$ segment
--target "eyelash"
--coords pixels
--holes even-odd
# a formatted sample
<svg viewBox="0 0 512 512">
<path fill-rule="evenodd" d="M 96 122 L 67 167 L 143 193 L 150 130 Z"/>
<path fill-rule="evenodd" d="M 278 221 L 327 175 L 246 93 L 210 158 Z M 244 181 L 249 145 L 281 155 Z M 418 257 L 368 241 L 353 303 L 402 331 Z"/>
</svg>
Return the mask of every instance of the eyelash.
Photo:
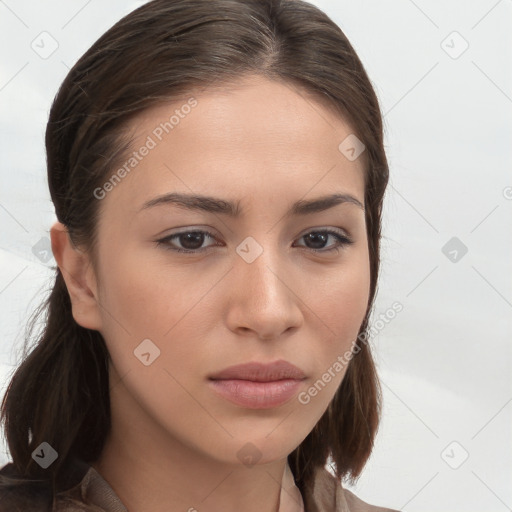
<svg viewBox="0 0 512 512">
<path fill-rule="evenodd" d="M 163 245 L 165 249 L 175 251 L 175 252 L 197 254 L 208 250 L 209 248 L 215 246 L 210 246 L 199 249 L 189 250 L 171 246 L 170 241 L 182 235 L 194 233 L 195 234 L 205 234 L 215 240 L 215 236 L 210 232 L 203 230 L 191 230 L 177 233 L 163 238 L 156 241 L 158 246 Z M 305 247 L 307 250 L 318 253 L 329 253 L 333 251 L 337 251 L 340 247 L 346 246 L 354 243 L 352 239 L 331 229 L 325 229 L 323 230 L 314 230 L 306 233 L 299 238 L 302 238 L 312 233 L 318 233 L 331 235 L 338 239 L 339 244 L 329 249 L 313 249 Z"/>
</svg>

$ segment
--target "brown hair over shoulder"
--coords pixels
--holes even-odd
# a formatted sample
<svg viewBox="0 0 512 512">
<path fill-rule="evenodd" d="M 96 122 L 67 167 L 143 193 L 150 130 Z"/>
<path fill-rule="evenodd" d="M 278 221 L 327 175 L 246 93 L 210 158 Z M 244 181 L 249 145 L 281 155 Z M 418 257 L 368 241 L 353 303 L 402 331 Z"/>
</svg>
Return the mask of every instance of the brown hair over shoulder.
<svg viewBox="0 0 512 512">
<path fill-rule="evenodd" d="M 259 74 L 313 95 L 342 117 L 364 144 L 365 194 L 365 215 L 369 248 L 371 281 L 368 308 L 359 332 L 357 353 L 352 359 L 342 382 L 327 410 L 307 437 L 287 458 L 300 491 L 312 478 L 314 467 L 323 466 L 331 455 L 338 477 L 354 481 L 360 474 L 371 453 L 380 418 L 381 392 L 368 342 L 368 323 L 374 300 L 379 272 L 382 204 L 388 180 L 388 166 L 383 143 L 383 123 L 377 97 L 359 57 L 340 28 L 320 9 L 302 0 L 153 0 L 128 14 L 101 36 L 70 70 L 52 104 L 46 131 L 47 170 L 49 187 L 58 220 L 67 227 L 73 243 L 88 250 L 94 263 L 99 204 L 93 193 L 125 159 L 130 142 L 126 127 L 133 116 L 152 105 L 181 98 L 195 91 L 236 81 L 244 75 Z M 12 376 L 2 403 L 1 417 L 11 457 L 20 482 L 39 481 L 45 484 L 52 500 L 64 486 L 66 466 L 74 456 L 91 463 L 100 456 L 110 425 L 110 412 L 107 347 L 99 332 L 81 327 L 73 318 L 69 295 L 60 269 L 55 266 L 55 282 L 50 294 L 36 313 L 46 312 L 44 327 L 33 346 Z M 45 440 L 60 453 L 58 459 L 45 471 L 30 457 L 34 449 Z M 0 489 L 10 479 L 0 479 Z"/>
</svg>

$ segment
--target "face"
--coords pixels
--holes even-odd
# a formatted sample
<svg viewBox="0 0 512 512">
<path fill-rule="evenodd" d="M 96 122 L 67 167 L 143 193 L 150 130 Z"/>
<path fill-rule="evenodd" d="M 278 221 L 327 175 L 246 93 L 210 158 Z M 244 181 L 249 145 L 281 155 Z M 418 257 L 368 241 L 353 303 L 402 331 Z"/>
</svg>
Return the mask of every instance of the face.
<svg viewBox="0 0 512 512">
<path fill-rule="evenodd" d="M 261 463 L 284 458 L 298 446 L 322 416 L 345 375 L 346 365 L 339 363 L 356 338 L 368 304 L 370 280 L 369 260 L 364 211 L 364 171 L 361 159 L 347 159 L 337 146 L 352 133 L 351 127 L 303 90 L 254 76 L 220 90 L 211 90 L 145 111 L 132 125 L 136 138 L 132 148 L 138 155 L 95 195 L 101 211 L 98 233 L 99 266 L 96 270 L 97 329 L 104 336 L 111 358 L 111 397 L 113 414 L 120 411 L 118 404 L 131 404 L 130 426 L 154 440 L 161 435 L 211 459 L 236 464 L 248 457 Z M 299 369 L 303 377 L 261 372 L 258 377 L 271 382 L 254 383 L 255 376 L 240 375 L 219 381 L 211 378 L 226 368 L 250 362 L 269 363 L 286 361 Z M 188 204 L 161 199 L 170 193 L 191 196 L 207 196 L 210 200 L 187 199 Z M 326 204 L 305 204 L 337 193 L 342 202 Z"/>
</svg>

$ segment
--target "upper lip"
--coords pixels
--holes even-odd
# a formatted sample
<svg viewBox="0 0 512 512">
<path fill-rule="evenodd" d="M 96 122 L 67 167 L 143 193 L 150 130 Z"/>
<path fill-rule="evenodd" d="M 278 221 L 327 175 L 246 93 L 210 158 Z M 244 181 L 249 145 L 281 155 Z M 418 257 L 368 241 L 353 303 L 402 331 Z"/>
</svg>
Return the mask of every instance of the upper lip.
<svg viewBox="0 0 512 512">
<path fill-rule="evenodd" d="M 306 374 L 296 366 L 284 360 L 280 360 L 270 363 L 252 362 L 228 367 L 221 371 L 211 376 L 210 379 L 217 380 L 226 380 L 230 379 L 245 380 L 260 382 L 268 382 L 286 379 L 304 379 Z"/>
</svg>

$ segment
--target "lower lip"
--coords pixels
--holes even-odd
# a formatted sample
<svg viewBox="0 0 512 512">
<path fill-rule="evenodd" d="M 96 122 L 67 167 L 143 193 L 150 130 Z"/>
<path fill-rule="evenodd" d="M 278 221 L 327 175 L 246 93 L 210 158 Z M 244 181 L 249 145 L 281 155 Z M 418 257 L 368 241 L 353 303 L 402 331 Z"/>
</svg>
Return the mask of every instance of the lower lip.
<svg viewBox="0 0 512 512">
<path fill-rule="evenodd" d="M 259 382 L 244 380 L 232 379 L 234 380 L 210 380 L 210 386 L 219 394 L 228 400 L 235 404 L 246 408 L 257 409 L 265 409 L 279 406 L 285 403 L 296 394 L 302 383 L 302 380 L 292 379 L 285 379 L 277 381 L 265 382 Z"/>
</svg>

